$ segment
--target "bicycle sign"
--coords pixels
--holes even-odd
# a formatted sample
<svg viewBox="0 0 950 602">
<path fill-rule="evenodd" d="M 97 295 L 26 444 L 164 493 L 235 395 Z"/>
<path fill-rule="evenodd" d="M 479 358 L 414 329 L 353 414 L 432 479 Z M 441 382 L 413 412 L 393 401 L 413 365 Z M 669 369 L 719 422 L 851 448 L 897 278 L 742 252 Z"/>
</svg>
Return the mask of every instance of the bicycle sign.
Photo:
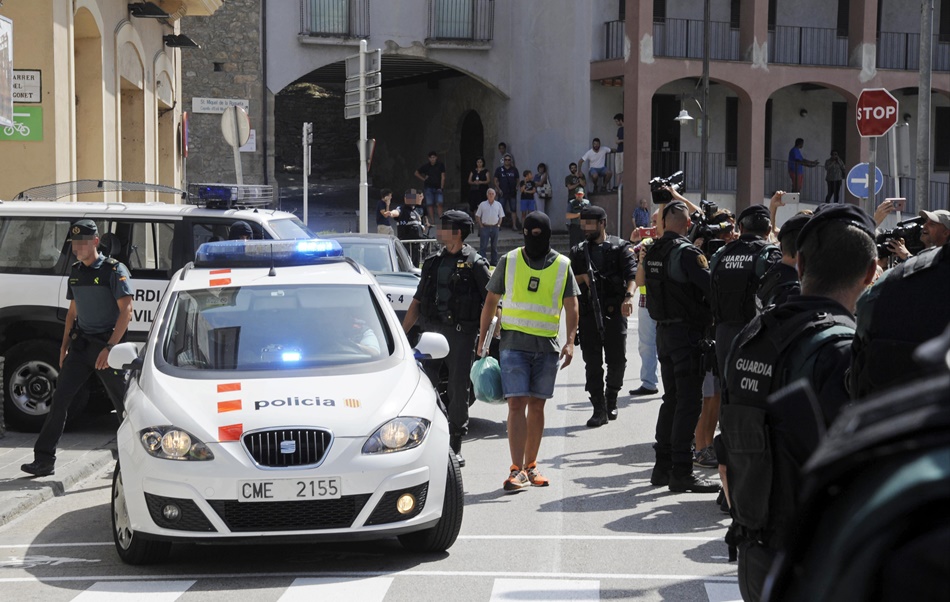
<svg viewBox="0 0 950 602">
<path fill-rule="evenodd" d="M 42 107 L 34 106 L 23 106 L 15 105 L 13 115 L 14 121 L 13 125 L 7 125 L 0 128 L 0 141 L 42 141 L 43 137 L 43 120 Z"/>
</svg>

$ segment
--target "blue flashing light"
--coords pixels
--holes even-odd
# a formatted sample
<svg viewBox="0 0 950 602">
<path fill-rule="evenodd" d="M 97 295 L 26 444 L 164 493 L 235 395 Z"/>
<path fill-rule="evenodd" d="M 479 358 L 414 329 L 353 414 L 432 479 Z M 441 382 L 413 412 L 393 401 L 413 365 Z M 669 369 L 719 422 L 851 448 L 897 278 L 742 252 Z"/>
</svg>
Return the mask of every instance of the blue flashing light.
<svg viewBox="0 0 950 602">
<path fill-rule="evenodd" d="M 300 361 L 302 356 L 300 352 L 284 352 L 282 355 L 282 360 L 285 362 L 296 362 Z"/>
<path fill-rule="evenodd" d="M 343 257 L 343 249 L 335 239 L 310 239 L 306 240 L 267 240 L 227 241 L 203 243 L 196 252 L 195 267 L 214 267 L 218 268 L 235 267 L 299 266 L 316 264 L 324 260 Z"/>
</svg>

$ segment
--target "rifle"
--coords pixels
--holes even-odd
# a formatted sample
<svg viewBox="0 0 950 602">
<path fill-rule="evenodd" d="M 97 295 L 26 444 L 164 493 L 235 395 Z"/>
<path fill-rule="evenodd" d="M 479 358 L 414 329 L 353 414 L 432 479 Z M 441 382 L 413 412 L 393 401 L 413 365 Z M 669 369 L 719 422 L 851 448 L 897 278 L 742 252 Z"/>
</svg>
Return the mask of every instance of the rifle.
<svg viewBox="0 0 950 602">
<path fill-rule="evenodd" d="M 586 241 L 584 245 L 587 264 L 588 290 L 588 294 L 591 307 L 594 314 L 595 321 L 598 332 L 602 340 L 604 333 L 604 327 L 602 309 L 596 283 L 596 272 L 594 271 L 589 251 L 590 241 Z"/>
</svg>

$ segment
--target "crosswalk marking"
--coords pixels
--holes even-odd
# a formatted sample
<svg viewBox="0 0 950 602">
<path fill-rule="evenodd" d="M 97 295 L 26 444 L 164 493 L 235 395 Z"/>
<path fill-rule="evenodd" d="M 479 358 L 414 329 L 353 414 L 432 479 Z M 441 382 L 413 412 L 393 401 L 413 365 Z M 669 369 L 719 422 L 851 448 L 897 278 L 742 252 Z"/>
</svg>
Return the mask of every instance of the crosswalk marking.
<svg viewBox="0 0 950 602">
<path fill-rule="evenodd" d="M 732 583 L 717 583 L 705 582 L 704 585 L 709 602 L 742 602 L 742 598 L 740 592 L 738 584 Z"/>
<path fill-rule="evenodd" d="M 133 595 L 137 602 L 173 602 L 197 582 L 193 580 L 183 581 L 159 581 L 123 581 L 97 582 L 74 598 L 72 602 L 127 602 Z"/>
<path fill-rule="evenodd" d="M 280 598 L 278 602 L 308 602 L 316 600 L 331 602 L 332 601 L 381 602 L 386 595 L 393 581 L 392 577 L 375 577 L 364 579 L 340 578 L 299 578 L 295 580 Z"/>
<path fill-rule="evenodd" d="M 534 600 L 551 602 L 572 601 L 596 601 L 600 599 L 600 582 L 595 580 L 561 580 L 539 579 L 495 579 L 490 600 L 496 602 L 515 600 Z"/>
</svg>

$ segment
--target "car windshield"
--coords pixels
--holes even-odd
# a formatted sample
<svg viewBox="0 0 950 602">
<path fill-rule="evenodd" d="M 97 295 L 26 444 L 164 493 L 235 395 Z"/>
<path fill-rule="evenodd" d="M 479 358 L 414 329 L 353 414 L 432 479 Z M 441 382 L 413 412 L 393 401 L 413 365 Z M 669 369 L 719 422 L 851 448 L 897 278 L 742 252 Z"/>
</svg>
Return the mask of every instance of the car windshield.
<svg viewBox="0 0 950 602">
<path fill-rule="evenodd" d="M 354 241 L 342 237 L 337 239 L 343 249 L 344 255 L 353 259 L 371 271 L 378 272 L 386 272 L 399 271 L 393 264 L 388 244 L 381 242 Z"/>
<path fill-rule="evenodd" d="M 181 291 L 173 301 L 164 348 L 164 360 L 174 367 L 193 370 L 223 370 L 244 371 L 292 369 L 368 363 L 392 355 L 395 343 L 370 288 L 363 285 L 272 285 L 268 286 L 230 287 Z"/>
<path fill-rule="evenodd" d="M 289 217 L 291 218 L 275 219 L 267 221 L 269 227 L 276 233 L 276 238 L 288 240 L 291 239 L 307 239 L 316 238 L 316 234 L 311 231 L 301 220 L 296 217 Z"/>
</svg>

